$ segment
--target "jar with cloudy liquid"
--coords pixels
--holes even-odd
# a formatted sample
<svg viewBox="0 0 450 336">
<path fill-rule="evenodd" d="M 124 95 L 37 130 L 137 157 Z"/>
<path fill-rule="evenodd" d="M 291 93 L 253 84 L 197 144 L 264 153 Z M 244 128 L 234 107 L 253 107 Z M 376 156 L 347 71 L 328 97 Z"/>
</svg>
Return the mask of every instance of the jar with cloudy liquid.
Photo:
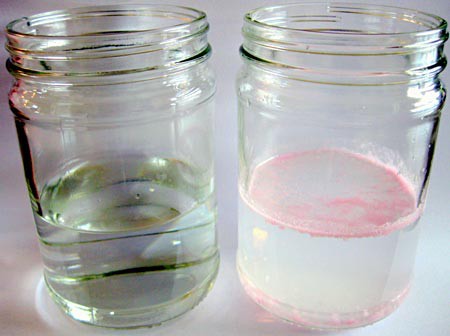
<svg viewBox="0 0 450 336">
<path fill-rule="evenodd" d="M 118 328 L 155 325 L 180 315 L 194 307 L 207 294 L 217 274 L 219 259 L 216 237 L 216 207 L 214 190 L 213 143 L 213 100 L 215 81 L 209 62 L 211 50 L 207 40 L 208 23 L 204 12 L 182 7 L 159 5 L 125 5 L 93 7 L 51 12 L 18 19 L 7 26 L 8 71 L 16 78 L 8 97 L 16 123 L 25 172 L 44 264 L 45 281 L 54 301 L 73 319 L 95 325 Z"/>
<path fill-rule="evenodd" d="M 446 63 L 442 48 L 447 38 L 446 21 L 436 16 L 409 9 L 359 4 L 308 3 L 259 8 L 245 15 L 241 53 L 244 64 L 238 79 L 239 119 L 239 189 L 240 193 L 238 267 L 241 282 L 249 296 L 261 306 L 281 318 L 309 328 L 334 329 L 356 327 L 372 323 L 392 313 L 404 299 L 410 287 L 422 212 L 424 206 L 441 110 L 444 104 L 445 92 L 439 76 Z"/>
</svg>

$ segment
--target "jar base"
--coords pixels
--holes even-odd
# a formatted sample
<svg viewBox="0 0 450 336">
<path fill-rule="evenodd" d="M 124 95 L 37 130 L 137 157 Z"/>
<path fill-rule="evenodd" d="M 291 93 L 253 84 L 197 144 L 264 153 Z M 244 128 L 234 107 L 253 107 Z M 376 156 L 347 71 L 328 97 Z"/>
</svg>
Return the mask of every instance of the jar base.
<svg viewBox="0 0 450 336">
<path fill-rule="evenodd" d="M 386 317 L 396 310 L 409 292 L 409 286 L 396 297 L 392 300 L 364 310 L 347 313 L 326 313 L 301 310 L 292 306 L 279 301 L 268 295 L 254 285 L 246 276 L 238 265 L 238 272 L 241 283 L 245 291 L 250 298 L 261 307 L 278 318 L 284 321 L 306 329 L 323 330 L 334 330 L 355 328 L 370 325 Z"/>
<path fill-rule="evenodd" d="M 123 307 L 117 308 L 100 308 L 81 305 L 66 299 L 57 292 L 46 279 L 46 287 L 52 299 L 65 314 L 76 321 L 99 327 L 118 329 L 148 328 L 160 325 L 168 321 L 179 317 L 197 306 L 205 297 L 212 288 L 218 273 L 218 266 L 219 262 L 217 261 L 215 271 L 204 282 L 182 295 L 170 301 L 154 305 L 142 306 L 138 308 Z M 145 293 L 139 293 L 126 293 L 130 297 L 136 297 L 140 295 L 145 299 Z M 133 289 L 139 291 L 139 287 L 128 289 L 128 292 Z"/>
</svg>

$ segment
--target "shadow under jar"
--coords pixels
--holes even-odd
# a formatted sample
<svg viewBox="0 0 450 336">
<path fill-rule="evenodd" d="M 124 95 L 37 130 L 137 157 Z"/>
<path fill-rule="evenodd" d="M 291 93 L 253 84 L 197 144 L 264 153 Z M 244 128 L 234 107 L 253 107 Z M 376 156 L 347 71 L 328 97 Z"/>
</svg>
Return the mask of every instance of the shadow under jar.
<svg viewBox="0 0 450 336">
<path fill-rule="evenodd" d="M 241 53 L 244 63 L 238 79 L 240 191 L 238 269 L 241 281 L 246 291 L 258 304 L 281 318 L 309 328 L 336 329 L 363 326 L 383 318 L 395 310 L 404 298 L 410 286 L 419 231 L 418 222 L 422 214 L 445 90 L 438 77 L 446 63 L 442 48 L 447 38 L 446 21 L 436 16 L 403 8 L 341 3 L 308 3 L 259 8 L 245 15 Z"/>
<path fill-rule="evenodd" d="M 207 39 L 208 24 L 204 13 L 193 9 L 161 5 L 122 5 L 84 8 L 46 13 L 16 20 L 7 26 L 7 48 L 10 54 L 7 66 L 15 81 L 9 95 L 10 105 L 15 117 L 20 146 L 45 269 L 45 281 L 54 301 L 73 319 L 95 325 L 118 328 L 155 325 L 180 315 L 194 307 L 208 292 L 217 274 L 219 259 L 216 238 L 216 209 L 213 175 L 213 96 L 215 89 L 214 76 L 208 61 L 211 51 Z"/>
</svg>

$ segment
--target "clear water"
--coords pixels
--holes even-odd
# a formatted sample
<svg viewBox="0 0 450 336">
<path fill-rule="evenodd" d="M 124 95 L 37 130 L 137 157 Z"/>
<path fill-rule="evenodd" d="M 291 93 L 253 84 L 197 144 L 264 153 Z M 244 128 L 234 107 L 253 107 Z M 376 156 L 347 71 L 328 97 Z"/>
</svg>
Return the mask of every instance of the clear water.
<svg viewBox="0 0 450 336">
<path fill-rule="evenodd" d="M 74 163 L 64 169 L 64 173 L 50 180 L 42 190 L 39 206 L 35 215 L 45 267 L 45 279 L 53 297 L 70 316 L 83 322 L 112 327 L 121 327 L 151 325 L 176 317 L 197 304 L 210 288 L 217 272 L 219 257 L 217 248 L 215 225 L 216 215 L 212 179 L 205 173 L 178 160 L 152 157 L 146 159 L 130 156 L 125 159 L 87 161 Z"/>
<path fill-rule="evenodd" d="M 375 322 L 392 312 L 403 299 L 410 285 L 418 236 L 418 220 L 420 215 L 412 185 L 392 168 L 361 155 L 338 150 L 321 150 L 301 153 L 293 153 L 269 159 L 255 168 L 247 181 L 241 184 L 238 267 L 242 283 L 250 296 L 263 307 L 286 320 L 312 328 L 330 328 L 355 327 Z"/>
</svg>

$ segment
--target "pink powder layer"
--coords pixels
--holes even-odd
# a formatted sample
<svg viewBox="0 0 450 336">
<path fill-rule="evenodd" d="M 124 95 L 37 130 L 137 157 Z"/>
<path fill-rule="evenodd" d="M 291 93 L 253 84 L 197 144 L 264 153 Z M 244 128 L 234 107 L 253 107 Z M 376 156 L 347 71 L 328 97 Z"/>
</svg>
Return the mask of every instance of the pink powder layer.
<svg viewBox="0 0 450 336">
<path fill-rule="evenodd" d="M 315 236 L 339 237 L 343 238 L 376 236 L 385 235 L 414 223 L 420 216 L 421 208 L 416 206 L 417 200 L 412 185 L 393 168 L 371 158 L 344 150 L 325 149 L 321 150 L 292 153 L 277 156 L 263 162 L 255 168 L 248 184 L 247 192 L 241 187 L 241 197 L 254 210 L 266 218 L 267 222 L 283 228 L 290 228 Z"/>
</svg>

